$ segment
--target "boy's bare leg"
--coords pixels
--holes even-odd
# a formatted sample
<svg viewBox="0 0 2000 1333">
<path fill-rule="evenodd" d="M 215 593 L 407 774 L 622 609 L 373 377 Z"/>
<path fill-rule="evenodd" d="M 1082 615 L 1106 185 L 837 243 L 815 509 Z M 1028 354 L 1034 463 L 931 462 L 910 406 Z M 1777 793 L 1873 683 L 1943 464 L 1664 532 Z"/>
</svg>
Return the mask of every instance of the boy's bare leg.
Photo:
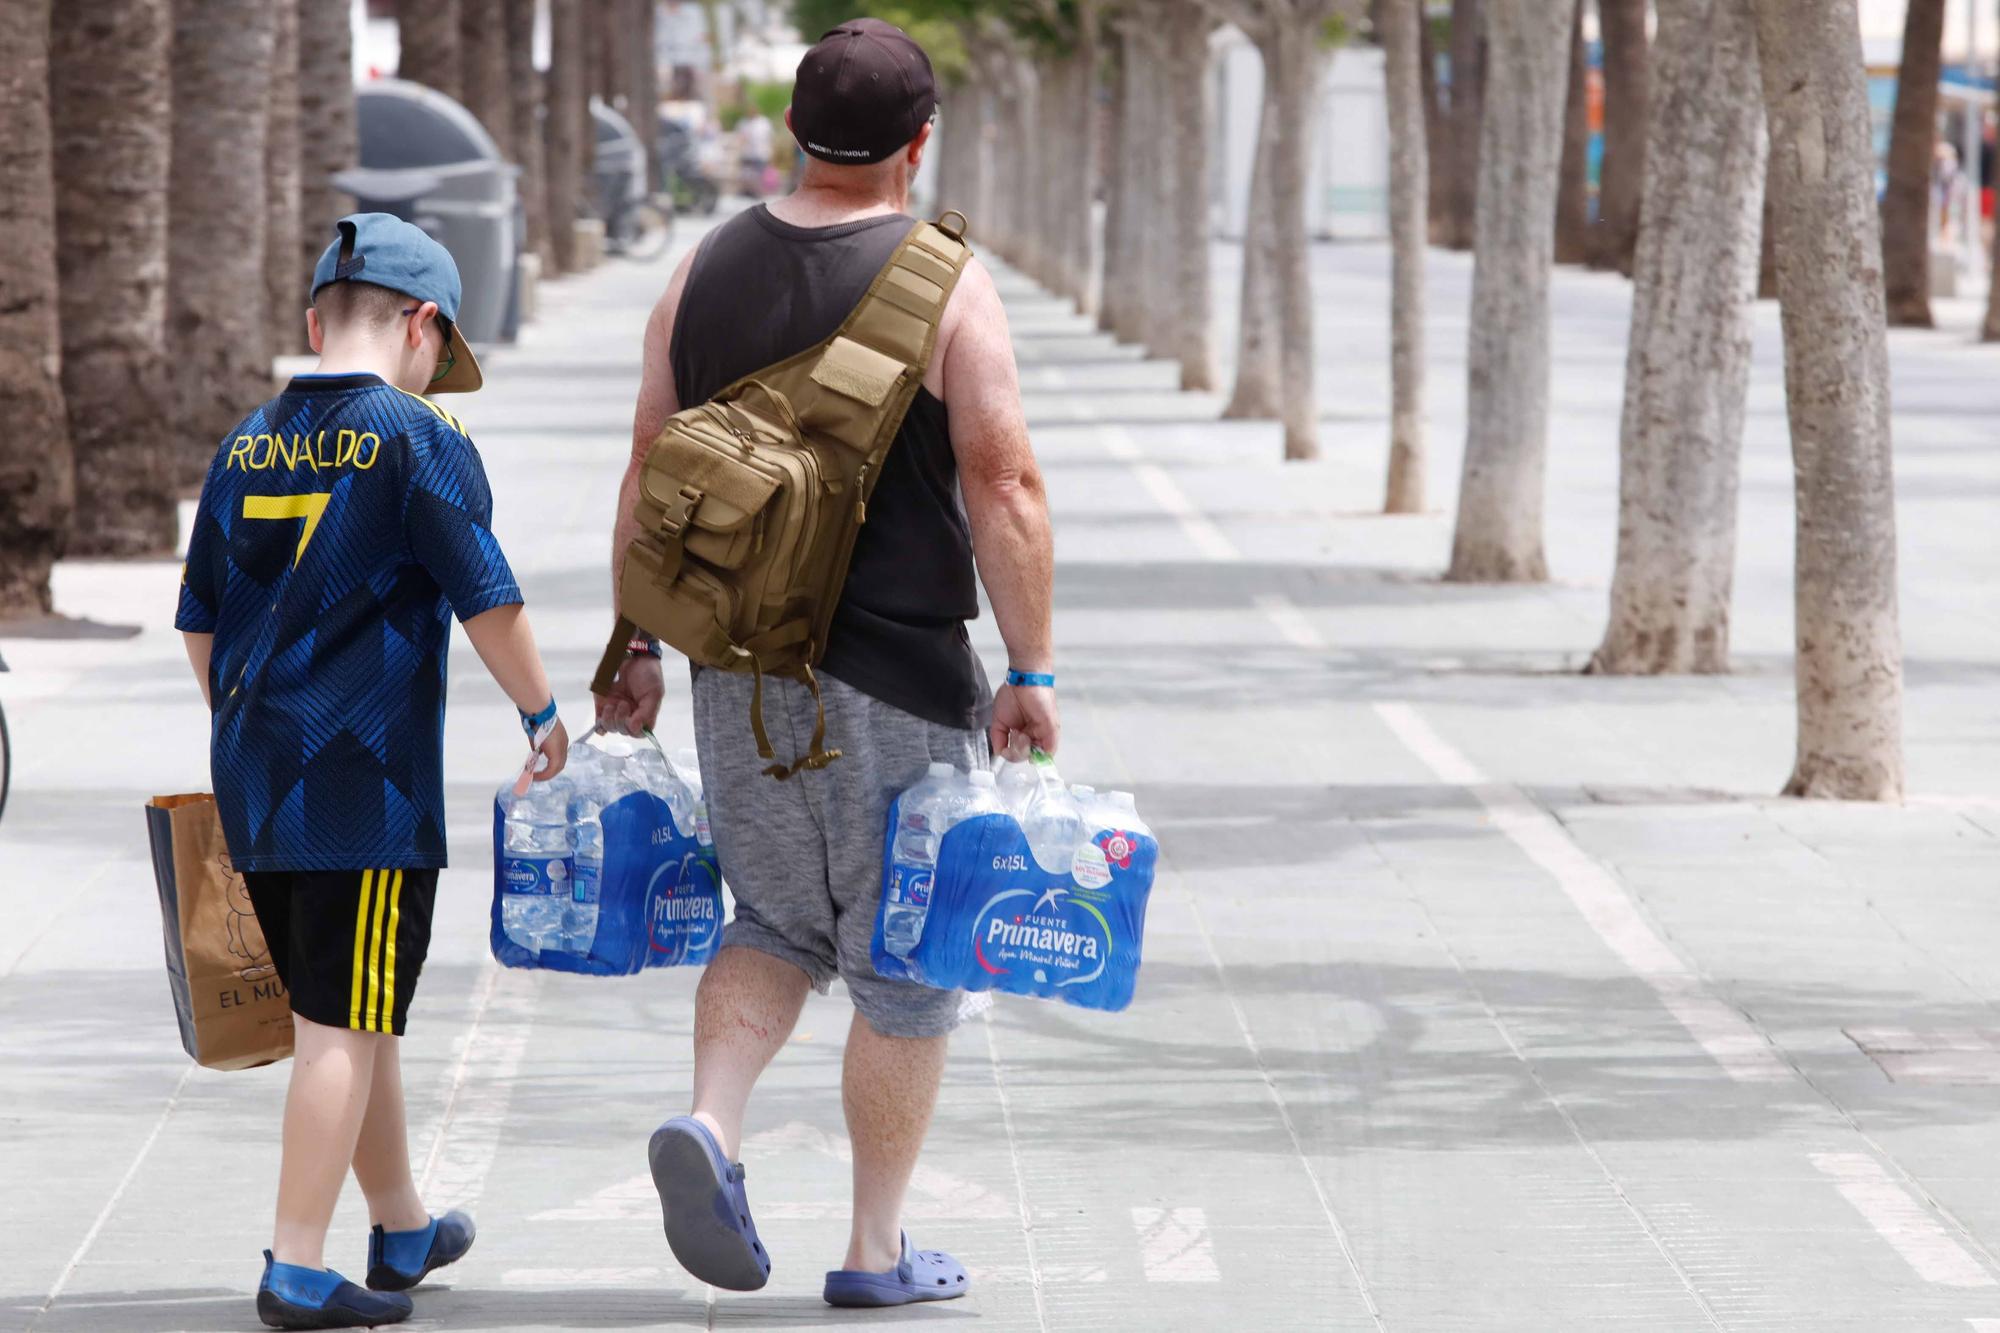
<svg viewBox="0 0 2000 1333">
<path fill-rule="evenodd" d="M 750 948 L 734 947 L 722 949 L 705 970 L 698 986 L 696 1005 L 693 1115 L 715 1133 L 727 1158 L 739 1157 L 743 1114 L 755 1082 L 793 1031 L 811 984 L 805 972 L 790 963 Z"/>
<path fill-rule="evenodd" d="M 352 1159 L 353 1172 L 367 1200 L 370 1223 L 391 1232 L 414 1230 L 426 1226 L 430 1219 L 413 1180 L 409 1155 L 403 1086 L 400 1069 L 400 1037 L 380 1034 L 375 1053 L 373 1082 Z"/>
<path fill-rule="evenodd" d="M 292 1072 L 283 1120 L 282 1153 L 273 1253 L 276 1262 L 324 1270 L 324 1241 L 340 1191 L 352 1161 L 376 1070 L 377 1045 L 392 1039 L 380 1034 L 324 1026 L 294 1014 L 295 1042 Z"/>
<path fill-rule="evenodd" d="M 843 1061 L 842 1101 L 852 1147 L 853 1215 L 850 1242 L 843 1268 L 879 1273 L 895 1268 L 900 1257 L 901 1211 L 907 1187 L 922 1147 L 939 1092 L 949 1037 L 903 1038 L 882 1035 L 857 1011 L 850 1028 Z"/>
</svg>

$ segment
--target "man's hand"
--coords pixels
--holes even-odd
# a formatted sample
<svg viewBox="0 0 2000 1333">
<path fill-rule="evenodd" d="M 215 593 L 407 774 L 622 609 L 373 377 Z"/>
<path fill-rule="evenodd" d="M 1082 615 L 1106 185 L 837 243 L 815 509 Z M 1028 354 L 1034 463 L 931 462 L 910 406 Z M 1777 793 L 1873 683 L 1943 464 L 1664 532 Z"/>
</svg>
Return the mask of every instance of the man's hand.
<svg viewBox="0 0 2000 1333">
<path fill-rule="evenodd" d="M 516 797 L 525 796 L 532 782 L 546 782 L 559 775 L 566 765 L 569 742 L 566 728 L 558 716 L 551 720 L 536 738 L 531 738 L 531 752 L 515 784 L 514 793 Z"/>
<path fill-rule="evenodd" d="M 664 697 L 664 679 L 661 661 L 649 655 L 632 655 L 622 666 L 610 693 L 595 696 L 597 725 L 607 731 L 628 735 L 637 735 L 654 728 Z"/>
<path fill-rule="evenodd" d="M 1054 689 L 1049 687 L 1003 685 L 995 695 L 989 737 L 991 752 L 996 755 L 1005 754 L 1020 741 L 1053 756 L 1057 751 L 1060 739 L 1060 723 Z"/>
</svg>

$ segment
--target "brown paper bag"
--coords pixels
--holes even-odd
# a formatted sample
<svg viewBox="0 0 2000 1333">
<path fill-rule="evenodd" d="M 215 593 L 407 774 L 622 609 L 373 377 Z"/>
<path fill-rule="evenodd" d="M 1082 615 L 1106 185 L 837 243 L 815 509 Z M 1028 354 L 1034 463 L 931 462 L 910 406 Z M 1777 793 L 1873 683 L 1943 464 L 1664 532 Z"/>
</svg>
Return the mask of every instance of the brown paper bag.
<svg viewBox="0 0 2000 1333">
<path fill-rule="evenodd" d="M 206 794 L 155 797 L 147 806 L 146 815 L 161 908 L 167 969 L 184 1048 L 201 1066 L 222 1069 L 245 1069 L 290 1057 L 293 1049 L 293 1027 L 287 992 L 278 977 L 243 879 L 231 862 L 213 797 Z"/>
</svg>

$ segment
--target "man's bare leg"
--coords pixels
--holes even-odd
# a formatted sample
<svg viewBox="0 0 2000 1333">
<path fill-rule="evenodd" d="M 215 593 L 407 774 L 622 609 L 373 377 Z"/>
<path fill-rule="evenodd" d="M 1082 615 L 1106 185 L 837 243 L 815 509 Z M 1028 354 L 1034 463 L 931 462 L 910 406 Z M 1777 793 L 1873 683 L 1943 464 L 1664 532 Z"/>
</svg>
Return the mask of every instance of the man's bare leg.
<svg viewBox="0 0 2000 1333">
<path fill-rule="evenodd" d="M 374 1079 L 378 1045 L 394 1040 L 383 1035 L 321 1025 L 294 1014 L 295 1044 L 291 1077 L 283 1119 L 281 1168 L 272 1251 L 276 1262 L 324 1270 L 324 1241 L 342 1185 L 352 1162 Z"/>
<path fill-rule="evenodd" d="M 740 1154 L 743 1112 L 757 1079 L 793 1031 L 811 984 L 806 973 L 792 964 L 753 949 L 734 947 L 721 950 L 703 973 L 696 1000 L 693 1116 L 714 1132 L 726 1157 L 734 1161 Z"/>
<path fill-rule="evenodd" d="M 369 1222 L 393 1233 L 426 1227 L 430 1219 L 413 1180 L 409 1156 L 404 1095 L 400 1067 L 400 1038 L 384 1034 L 377 1044 L 372 1085 L 352 1160 L 353 1172 L 368 1202 Z"/>
<path fill-rule="evenodd" d="M 857 1011 L 850 1028 L 843 1064 L 843 1105 L 852 1148 L 854 1202 L 850 1243 L 843 1268 L 867 1272 L 893 1270 L 900 1257 L 901 1215 L 906 1190 L 925 1138 L 939 1092 L 949 1037 L 901 1038 L 882 1035 Z"/>
</svg>

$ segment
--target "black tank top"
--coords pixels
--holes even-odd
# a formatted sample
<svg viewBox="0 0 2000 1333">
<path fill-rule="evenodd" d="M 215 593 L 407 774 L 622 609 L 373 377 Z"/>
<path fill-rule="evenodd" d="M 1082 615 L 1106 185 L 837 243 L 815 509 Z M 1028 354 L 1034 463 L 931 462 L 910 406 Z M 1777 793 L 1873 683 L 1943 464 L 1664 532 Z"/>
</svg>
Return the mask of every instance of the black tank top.
<svg viewBox="0 0 2000 1333">
<path fill-rule="evenodd" d="M 960 728 L 983 728 L 991 706 L 987 683 L 964 626 L 979 613 L 974 565 L 943 402 L 921 388 L 895 437 L 871 498 L 820 668 L 827 675 L 927 721 Z M 906 215 L 885 215 L 813 230 L 789 225 L 758 205 L 714 229 L 698 248 L 677 314 L 669 359 L 681 405 L 703 404 L 733 381 L 829 338 L 851 312 L 913 223 Z"/>
</svg>

